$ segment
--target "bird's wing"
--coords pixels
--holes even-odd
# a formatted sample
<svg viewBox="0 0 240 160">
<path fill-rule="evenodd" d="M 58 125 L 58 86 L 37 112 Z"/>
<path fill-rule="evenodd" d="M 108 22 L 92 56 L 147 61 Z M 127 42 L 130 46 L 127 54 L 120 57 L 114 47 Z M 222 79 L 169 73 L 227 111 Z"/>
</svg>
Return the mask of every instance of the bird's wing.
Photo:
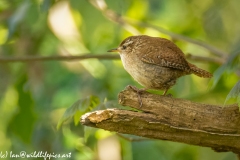
<svg viewBox="0 0 240 160">
<path fill-rule="evenodd" d="M 187 61 L 186 61 L 184 53 L 172 42 L 169 40 L 161 38 L 154 42 L 148 45 L 150 46 L 146 48 L 148 48 L 145 52 L 145 54 L 142 54 L 141 60 L 146 63 L 148 63 L 165 67 L 173 68 L 186 71 L 190 70 L 190 66 L 189 66 Z"/>
</svg>

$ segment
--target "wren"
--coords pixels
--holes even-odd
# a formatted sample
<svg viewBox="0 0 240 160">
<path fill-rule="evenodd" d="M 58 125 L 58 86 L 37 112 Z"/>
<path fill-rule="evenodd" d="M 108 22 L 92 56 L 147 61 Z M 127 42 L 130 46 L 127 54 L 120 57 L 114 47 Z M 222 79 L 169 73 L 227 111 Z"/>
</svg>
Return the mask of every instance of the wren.
<svg viewBox="0 0 240 160">
<path fill-rule="evenodd" d="M 157 90 L 164 90 L 163 96 L 172 86 L 176 84 L 176 81 L 179 77 L 191 74 L 194 74 L 200 77 L 207 78 L 211 78 L 212 74 L 188 62 L 187 61 L 184 54 L 179 47 L 169 40 L 164 38 L 145 36 L 147 35 L 141 35 L 137 36 L 132 36 L 125 39 L 121 43 L 117 48 L 109 50 L 108 52 L 119 52 L 123 65 L 126 71 L 140 84 L 146 88 L 144 90 L 150 89 Z"/>
</svg>

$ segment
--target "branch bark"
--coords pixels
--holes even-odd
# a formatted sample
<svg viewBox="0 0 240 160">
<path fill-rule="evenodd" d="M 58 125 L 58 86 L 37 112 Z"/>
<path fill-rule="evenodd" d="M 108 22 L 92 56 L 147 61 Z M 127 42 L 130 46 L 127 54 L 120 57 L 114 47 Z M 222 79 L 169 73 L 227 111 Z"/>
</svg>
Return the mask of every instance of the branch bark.
<svg viewBox="0 0 240 160">
<path fill-rule="evenodd" d="M 226 106 L 225 107 L 214 105 L 197 103 L 186 100 L 173 98 L 174 97 L 162 96 L 144 92 L 141 96 L 144 105 L 140 108 L 137 94 L 130 87 L 126 87 L 126 89 L 119 93 L 119 103 L 124 106 L 129 106 L 133 108 L 139 109 L 143 112 L 138 112 L 129 110 L 111 109 L 102 110 L 89 113 L 86 114 L 81 117 L 81 124 L 89 126 L 104 129 L 121 133 L 131 134 L 149 138 L 159 139 L 185 143 L 195 145 L 213 148 L 215 151 L 220 152 L 231 151 L 239 155 L 240 155 L 240 113 L 237 104 Z"/>
</svg>

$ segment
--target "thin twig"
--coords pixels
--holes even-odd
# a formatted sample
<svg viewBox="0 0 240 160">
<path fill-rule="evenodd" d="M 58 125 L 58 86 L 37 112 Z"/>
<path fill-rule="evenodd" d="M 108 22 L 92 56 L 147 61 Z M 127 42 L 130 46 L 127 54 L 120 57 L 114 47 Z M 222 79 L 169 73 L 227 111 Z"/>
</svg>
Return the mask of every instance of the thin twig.
<svg viewBox="0 0 240 160">
<path fill-rule="evenodd" d="M 102 12 L 103 15 L 108 19 L 119 24 L 121 26 L 126 30 L 131 33 L 135 35 L 137 35 L 141 34 L 136 28 L 131 25 L 127 23 L 117 14 L 112 10 L 108 9 L 108 7 L 105 1 L 103 0 L 89 0 L 90 3 L 97 9 Z"/>
<path fill-rule="evenodd" d="M 27 62 L 44 61 L 76 61 L 88 59 L 94 59 L 109 60 L 120 59 L 119 55 L 103 54 L 99 55 L 89 54 L 84 54 L 86 55 L 72 56 L 37 56 L 19 57 L 10 58 L 8 57 L 0 57 L 0 63 L 4 63 L 19 62 Z"/>
<path fill-rule="evenodd" d="M 224 64 L 226 60 L 216 57 L 206 57 L 189 54 L 186 54 L 186 58 L 194 61 L 203 62 L 215 63 L 220 65 Z"/>
<path fill-rule="evenodd" d="M 19 62 L 23 63 L 41 61 L 77 61 L 89 59 L 109 60 L 120 60 L 120 56 L 118 54 L 114 55 L 110 54 L 97 54 L 90 53 L 86 54 L 77 56 L 39 56 L 34 56 L 16 57 L 0 57 L 0 63 L 10 63 Z M 186 57 L 187 59 L 196 61 L 200 62 L 209 63 L 223 64 L 225 62 L 223 59 L 217 58 L 208 57 L 196 56 L 191 54 L 187 54 Z"/>
<path fill-rule="evenodd" d="M 135 22 L 129 20 L 128 23 L 132 23 L 138 26 L 139 26 L 147 28 L 151 28 L 156 30 L 164 34 L 168 35 L 174 39 L 179 40 L 180 40 L 197 45 L 202 47 L 208 50 L 213 54 L 220 57 L 226 58 L 228 54 L 227 52 L 223 51 L 216 47 L 208 44 L 199 40 L 194 39 L 178 34 L 174 33 L 164 29 L 164 28 L 154 25 L 148 23 L 138 22 L 135 21 Z"/>
</svg>

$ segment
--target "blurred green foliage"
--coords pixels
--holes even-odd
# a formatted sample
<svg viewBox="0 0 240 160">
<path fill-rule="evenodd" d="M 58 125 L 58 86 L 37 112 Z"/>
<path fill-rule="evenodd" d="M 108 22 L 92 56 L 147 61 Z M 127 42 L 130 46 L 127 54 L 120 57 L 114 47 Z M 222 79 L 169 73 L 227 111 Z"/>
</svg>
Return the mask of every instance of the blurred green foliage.
<svg viewBox="0 0 240 160">
<path fill-rule="evenodd" d="M 113 144 L 113 142 L 119 145 L 118 151 L 121 159 L 128 160 L 164 159 L 171 160 L 208 160 L 217 159 L 221 160 L 236 159 L 235 155 L 231 153 L 216 153 L 210 149 L 171 142 L 156 140 L 152 141 L 130 142 L 118 137 L 112 133 L 79 125 L 75 126 L 73 121 L 64 124 L 60 130 L 56 129 L 57 124 L 68 107 L 78 100 L 94 95 L 98 96 L 96 104 L 105 102 L 106 97 L 109 101 L 117 99 L 117 95 L 126 85 L 131 84 L 140 87 L 124 70 L 120 61 L 90 59 L 79 62 L 56 62 L 0 63 L 0 140 L 0 152 L 11 151 L 18 153 L 23 150 L 29 153 L 36 151 L 46 151 L 61 154 L 71 152 L 72 157 L 67 159 L 89 160 L 98 159 L 100 148 L 104 148 L 105 143 Z M 208 80 L 192 76 L 182 77 L 170 91 L 175 97 L 183 98 L 200 102 L 223 105 L 226 97 L 230 93 L 227 100 L 236 96 L 239 102 L 239 67 L 240 13 L 238 0 L 227 1 L 207 0 L 200 1 L 196 0 L 174 0 L 170 1 L 164 0 L 106 0 L 106 5 L 119 15 L 130 19 L 157 25 L 175 33 L 203 41 L 228 53 L 225 58 L 229 57 L 225 64 L 221 66 L 214 63 L 207 63 L 193 62 L 198 66 L 214 73 L 214 89 L 208 90 Z M 87 0 L 71 0 L 67 1 L 55 0 L 0 0 L 0 57 L 40 56 L 59 55 L 80 55 L 85 53 L 98 54 L 104 53 L 108 50 L 117 46 L 126 37 L 132 35 L 120 25 L 111 21 L 106 17 Z M 191 43 L 176 41 L 177 45 L 186 53 L 208 57 L 215 57 L 208 50 Z M 161 33 L 149 27 L 134 26 L 143 34 L 172 38 L 169 36 Z M 81 111 L 87 111 L 81 109 L 79 103 L 75 107 Z M 115 137 L 109 142 L 104 141 L 109 137 Z M 113 105 L 104 105 L 105 108 Z M 102 109 L 99 105 L 96 109 Z M 65 121 L 64 117 L 60 122 Z M 229 92 L 233 88 L 233 93 Z M 69 112 L 68 116 L 73 114 Z"/>
<path fill-rule="evenodd" d="M 90 111 L 91 111 L 99 105 L 99 101 L 98 97 L 94 96 L 90 96 L 83 99 L 81 99 L 76 102 L 70 107 L 66 110 L 64 114 L 60 120 L 57 126 L 58 129 L 60 129 L 60 128 L 64 122 L 66 122 L 68 119 L 73 118 L 74 120 L 75 125 L 77 125 L 82 114 L 86 113 Z"/>
</svg>

